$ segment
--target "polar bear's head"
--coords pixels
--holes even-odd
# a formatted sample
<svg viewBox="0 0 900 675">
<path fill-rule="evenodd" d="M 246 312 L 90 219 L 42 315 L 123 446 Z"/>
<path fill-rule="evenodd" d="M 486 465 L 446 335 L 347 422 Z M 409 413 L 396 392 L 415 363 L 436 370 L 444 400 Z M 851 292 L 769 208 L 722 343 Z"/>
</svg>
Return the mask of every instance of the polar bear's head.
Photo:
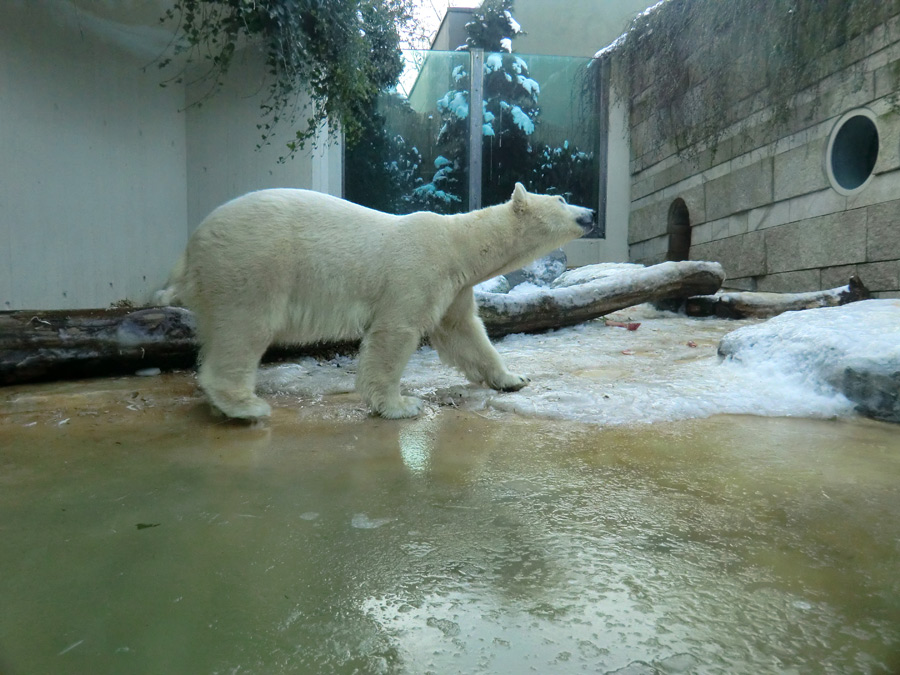
<svg viewBox="0 0 900 675">
<path fill-rule="evenodd" d="M 594 213 L 591 209 L 570 205 L 560 196 L 532 194 L 527 192 L 522 183 L 516 183 L 509 205 L 513 211 L 520 228 L 519 235 L 536 249 L 552 250 L 571 240 L 581 237 L 591 232 L 594 226 Z"/>
</svg>

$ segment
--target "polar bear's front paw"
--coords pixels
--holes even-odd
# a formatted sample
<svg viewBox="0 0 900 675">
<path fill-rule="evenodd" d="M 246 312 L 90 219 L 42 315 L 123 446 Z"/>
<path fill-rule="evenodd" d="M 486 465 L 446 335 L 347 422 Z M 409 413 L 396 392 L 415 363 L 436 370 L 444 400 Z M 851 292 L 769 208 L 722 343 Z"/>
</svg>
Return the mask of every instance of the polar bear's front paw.
<svg viewBox="0 0 900 675">
<path fill-rule="evenodd" d="M 416 397 L 400 396 L 398 400 L 394 403 L 387 403 L 377 407 L 374 411 L 379 415 L 388 419 L 398 419 L 415 417 L 421 413 L 425 402 Z"/>
<path fill-rule="evenodd" d="M 530 383 L 530 379 L 525 376 L 506 372 L 501 375 L 488 382 L 489 386 L 494 389 L 499 391 L 508 392 L 518 391 Z"/>
</svg>

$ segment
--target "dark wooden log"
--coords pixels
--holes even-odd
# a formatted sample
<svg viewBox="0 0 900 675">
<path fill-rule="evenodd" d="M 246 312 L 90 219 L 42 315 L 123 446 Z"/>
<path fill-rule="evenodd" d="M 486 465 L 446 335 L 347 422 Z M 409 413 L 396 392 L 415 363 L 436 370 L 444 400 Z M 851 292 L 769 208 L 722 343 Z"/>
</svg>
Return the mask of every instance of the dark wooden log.
<svg viewBox="0 0 900 675">
<path fill-rule="evenodd" d="M 128 374 L 147 368 L 174 369 L 192 367 L 197 355 L 193 315 L 189 310 L 177 307 L 113 308 L 104 310 L 0 311 L 0 385 L 60 379 Z M 489 334 L 496 337 L 516 332 L 537 332 L 575 324 L 640 303 L 701 293 L 711 293 L 718 289 L 725 275 L 717 263 L 682 262 L 663 264 L 566 288 L 550 289 L 527 302 L 500 294 L 480 294 L 478 298 L 482 316 Z M 276 360 L 306 356 L 325 357 L 356 352 L 358 341 L 271 348 L 265 360 Z"/>
<path fill-rule="evenodd" d="M 29 310 L 0 312 L 0 385 L 53 380 L 128 374 L 153 367 L 167 370 L 193 367 L 198 353 L 193 313 L 181 307 L 151 307 L 142 309 L 122 308 L 75 310 Z M 311 356 L 329 358 L 337 354 L 352 353 L 358 349 L 358 342 L 334 342 L 291 347 L 275 346 L 266 353 L 266 360 L 279 360 L 293 356 Z"/>
<path fill-rule="evenodd" d="M 138 309 L 114 308 L 104 310 L 12 311 L 0 312 L 0 384 L 8 384 L 56 379 L 130 373 L 142 368 L 156 367 L 177 368 L 190 366 L 196 358 L 193 315 L 187 310 L 175 307 Z"/>
<path fill-rule="evenodd" d="M 747 292 L 727 292 L 710 295 L 691 297 L 685 302 L 685 312 L 690 316 L 713 316 L 732 319 L 755 318 L 770 318 L 785 312 L 790 311 L 842 305 L 870 298 L 870 292 L 857 275 L 852 275 L 847 286 L 821 291 L 791 294 Z"/>
</svg>

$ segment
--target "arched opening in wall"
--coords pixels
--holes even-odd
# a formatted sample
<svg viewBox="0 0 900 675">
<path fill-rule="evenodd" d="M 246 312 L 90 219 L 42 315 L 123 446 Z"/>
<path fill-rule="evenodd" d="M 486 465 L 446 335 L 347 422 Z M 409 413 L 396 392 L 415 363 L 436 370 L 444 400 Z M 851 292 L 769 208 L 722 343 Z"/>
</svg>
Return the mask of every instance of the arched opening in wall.
<svg viewBox="0 0 900 675">
<path fill-rule="evenodd" d="M 879 151 L 879 136 L 874 114 L 866 109 L 858 109 L 843 115 L 833 129 L 829 141 L 826 157 L 826 172 L 833 188 L 842 195 L 855 194 L 865 188 L 872 178 Z"/>
<path fill-rule="evenodd" d="M 667 234 L 668 238 L 668 248 L 666 257 L 667 261 L 679 261 L 688 260 L 691 243 L 691 227 L 689 213 L 687 206 L 683 199 L 678 198 L 671 205 L 668 212 Z"/>
</svg>

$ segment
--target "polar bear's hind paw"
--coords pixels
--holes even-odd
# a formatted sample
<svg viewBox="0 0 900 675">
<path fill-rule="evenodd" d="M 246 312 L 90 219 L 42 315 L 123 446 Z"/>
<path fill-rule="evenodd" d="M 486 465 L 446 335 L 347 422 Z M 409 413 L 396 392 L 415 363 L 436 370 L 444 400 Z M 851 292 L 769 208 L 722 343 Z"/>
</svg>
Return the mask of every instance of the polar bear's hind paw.
<svg viewBox="0 0 900 675">
<path fill-rule="evenodd" d="M 530 378 L 524 376 L 511 373 L 506 373 L 489 384 L 493 389 L 504 392 L 513 392 L 521 389 L 530 383 Z"/>
<path fill-rule="evenodd" d="M 271 408 L 267 402 L 255 395 L 237 397 L 219 392 L 212 392 L 207 390 L 206 394 L 214 409 L 226 417 L 234 419 L 255 420 L 271 417 Z"/>
</svg>

